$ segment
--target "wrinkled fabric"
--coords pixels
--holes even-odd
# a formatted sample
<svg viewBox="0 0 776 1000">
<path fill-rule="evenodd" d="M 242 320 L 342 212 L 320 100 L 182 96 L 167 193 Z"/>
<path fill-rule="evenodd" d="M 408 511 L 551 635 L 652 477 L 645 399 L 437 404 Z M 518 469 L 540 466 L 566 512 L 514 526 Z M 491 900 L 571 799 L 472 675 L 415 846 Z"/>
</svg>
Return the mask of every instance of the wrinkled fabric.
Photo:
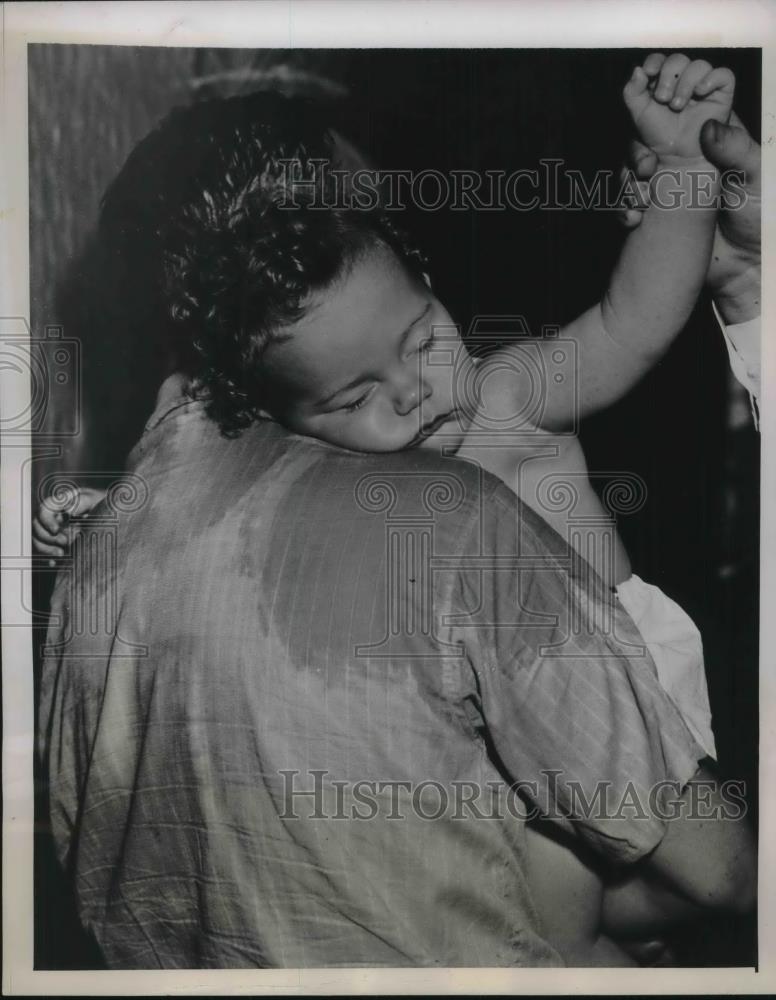
<svg viewBox="0 0 776 1000">
<path fill-rule="evenodd" d="M 525 875 L 525 825 L 521 816 L 485 805 L 508 800 L 503 788 L 518 781 L 524 796 L 616 863 L 635 862 L 659 843 L 666 825 L 657 817 L 583 815 L 574 786 L 590 797 L 604 779 L 617 796 L 668 778 L 684 785 L 704 756 L 659 682 L 631 619 L 584 573 L 563 540 L 495 478 L 466 463 L 420 453 L 356 455 L 260 421 L 236 439 L 223 439 L 197 403 L 178 399 L 157 413 L 129 460 L 128 479 L 137 493 L 96 507 L 55 587 L 42 682 L 39 745 L 49 770 L 51 826 L 60 860 L 72 878 L 81 920 L 96 938 L 110 968 L 393 966 L 534 966 L 563 964 L 542 934 Z M 444 795 L 463 787 L 479 791 L 474 810 L 432 817 Z M 376 816 L 361 793 L 378 781 Z"/>
<path fill-rule="evenodd" d="M 681 712 L 692 734 L 708 755 L 716 760 L 716 749 L 705 669 L 701 634 L 689 615 L 674 601 L 655 585 L 647 583 L 635 574 L 616 586 L 617 596 L 636 625 L 650 652 L 661 684 Z"/>
</svg>

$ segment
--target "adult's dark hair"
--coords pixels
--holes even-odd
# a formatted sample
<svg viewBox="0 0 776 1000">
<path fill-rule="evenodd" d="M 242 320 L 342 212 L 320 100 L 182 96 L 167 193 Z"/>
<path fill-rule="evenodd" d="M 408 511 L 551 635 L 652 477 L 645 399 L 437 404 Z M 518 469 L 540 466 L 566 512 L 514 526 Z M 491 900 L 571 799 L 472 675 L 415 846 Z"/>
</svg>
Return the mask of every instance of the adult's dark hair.
<svg viewBox="0 0 776 1000">
<path fill-rule="evenodd" d="M 116 293 L 127 299 L 145 295 L 155 319 L 142 335 L 168 337 L 178 366 L 191 377 L 195 392 L 205 398 L 207 412 L 227 435 L 250 425 L 263 405 L 257 376 L 265 347 L 302 313 L 309 293 L 326 287 L 368 247 L 381 244 L 392 248 L 414 271 L 422 269 L 423 259 L 380 206 L 362 207 L 348 199 L 336 136 L 327 128 L 318 108 L 305 100 L 265 92 L 209 101 L 175 110 L 136 147 L 103 198 L 99 238 L 118 278 Z"/>
</svg>

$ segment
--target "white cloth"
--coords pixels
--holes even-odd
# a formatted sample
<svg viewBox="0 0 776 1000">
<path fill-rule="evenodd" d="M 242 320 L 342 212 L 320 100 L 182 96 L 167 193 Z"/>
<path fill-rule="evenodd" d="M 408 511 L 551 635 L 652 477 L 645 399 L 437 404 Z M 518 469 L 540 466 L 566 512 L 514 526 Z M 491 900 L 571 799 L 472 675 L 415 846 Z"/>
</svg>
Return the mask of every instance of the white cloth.
<svg viewBox="0 0 776 1000">
<path fill-rule="evenodd" d="M 660 684 L 680 711 L 690 731 L 708 755 L 716 759 L 716 753 L 700 632 L 687 613 L 656 586 L 646 583 L 635 574 L 615 588 L 620 601 L 638 628 L 655 664 Z"/>
<path fill-rule="evenodd" d="M 759 414 L 761 383 L 761 320 L 759 316 L 743 323 L 726 326 L 715 304 L 712 302 L 713 311 L 721 328 L 727 348 L 732 372 L 736 378 L 748 391 L 755 425 L 759 430 Z"/>
</svg>

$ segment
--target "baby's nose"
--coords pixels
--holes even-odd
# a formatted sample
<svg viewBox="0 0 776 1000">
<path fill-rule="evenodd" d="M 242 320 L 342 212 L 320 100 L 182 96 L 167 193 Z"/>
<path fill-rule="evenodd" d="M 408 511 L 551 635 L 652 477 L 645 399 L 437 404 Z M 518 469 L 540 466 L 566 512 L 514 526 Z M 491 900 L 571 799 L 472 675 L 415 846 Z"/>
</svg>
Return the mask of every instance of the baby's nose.
<svg viewBox="0 0 776 1000">
<path fill-rule="evenodd" d="M 402 415 L 406 415 L 416 408 L 431 395 L 431 387 L 426 380 L 417 376 L 413 378 L 405 380 L 396 386 L 394 395 L 396 412 Z"/>
</svg>

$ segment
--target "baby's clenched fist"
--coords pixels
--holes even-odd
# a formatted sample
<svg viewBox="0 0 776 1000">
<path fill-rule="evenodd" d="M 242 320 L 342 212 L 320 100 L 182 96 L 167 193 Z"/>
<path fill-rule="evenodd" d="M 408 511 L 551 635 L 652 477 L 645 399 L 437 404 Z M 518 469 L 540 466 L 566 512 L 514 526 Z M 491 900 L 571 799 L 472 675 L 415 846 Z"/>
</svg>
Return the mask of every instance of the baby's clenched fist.
<svg viewBox="0 0 776 1000">
<path fill-rule="evenodd" d="M 700 132 L 704 123 L 711 119 L 727 124 L 731 112 L 735 87 L 735 77 L 731 70 L 724 67 L 713 68 L 706 60 L 692 60 L 678 52 L 667 57 L 660 53 L 651 53 L 641 67 L 637 66 L 623 91 L 624 98 L 643 143 L 652 148 L 660 159 L 673 161 L 677 158 L 699 159 L 703 156 L 700 144 Z"/>
</svg>

